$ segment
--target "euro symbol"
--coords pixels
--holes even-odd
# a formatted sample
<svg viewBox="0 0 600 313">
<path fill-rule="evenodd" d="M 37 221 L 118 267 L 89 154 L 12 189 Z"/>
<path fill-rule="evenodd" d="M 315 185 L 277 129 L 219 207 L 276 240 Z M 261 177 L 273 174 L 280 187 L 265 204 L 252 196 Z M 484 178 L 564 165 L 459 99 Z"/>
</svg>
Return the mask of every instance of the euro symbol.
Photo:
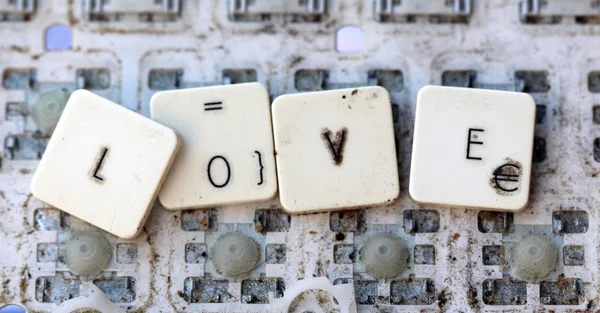
<svg viewBox="0 0 600 313">
<path fill-rule="evenodd" d="M 507 163 L 497 168 L 493 173 L 493 180 L 496 186 L 501 190 L 505 192 L 513 192 L 519 189 L 517 187 L 513 188 L 509 188 L 505 186 L 503 187 L 500 182 L 519 182 L 519 175 L 514 173 L 519 173 L 520 169 L 518 165 Z"/>
</svg>

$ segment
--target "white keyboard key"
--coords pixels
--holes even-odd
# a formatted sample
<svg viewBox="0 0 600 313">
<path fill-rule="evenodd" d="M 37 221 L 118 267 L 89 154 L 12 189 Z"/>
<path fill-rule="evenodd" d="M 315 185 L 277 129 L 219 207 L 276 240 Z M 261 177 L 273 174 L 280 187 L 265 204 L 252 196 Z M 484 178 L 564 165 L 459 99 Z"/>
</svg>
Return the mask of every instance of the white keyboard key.
<svg viewBox="0 0 600 313">
<path fill-rule="evenodd" d="M 455 206 L 460 206 L 510 211 L 521 210 L 528 202 L 531 171 L 536 105 L 531 95 L 522 93 L 434 86 L 426 86 L 419 92 L 417 100 L 409 193 L 416 202 Z"/>
<path fill-rule="evenodd" d="M 277 192 L 277 180 L 275 166 L 269 97 L 265 88 L 259 83 L 230 85 L 160 92 L 154 95 L 151 101 L 151 114 L 153 119 L 176 130 L 179 134 L 182 141 L 182 147 L 159 195 L 159 200 L 167 209 L 178 210 L 266 200 L 275 196 Z"/>
<path fill-rule="evenodd" d="M 140 232 L 154 202 L 161 184 L 178 148 L 179 140 L 174 131 L 108 100 L 84 90 L 78 90 L 72 94 L 61 117 L 32 180 L 31 188 L 34 195 L 41 200 L 121 238 L 133 238 Z"/>
<path fill-rule="evenodd" d="M 273 115 L 277 165 L 281 202 L 285 210 L 292 213 L 310 212 L 367 206 L 389 203 L 395 200 L 399 194 L 399 182 L 391 104 L 388 92 L 380 87 L 367 87 L 363 88 L 338 90 L 279 96 L 273 103 Z"/>
</svg>

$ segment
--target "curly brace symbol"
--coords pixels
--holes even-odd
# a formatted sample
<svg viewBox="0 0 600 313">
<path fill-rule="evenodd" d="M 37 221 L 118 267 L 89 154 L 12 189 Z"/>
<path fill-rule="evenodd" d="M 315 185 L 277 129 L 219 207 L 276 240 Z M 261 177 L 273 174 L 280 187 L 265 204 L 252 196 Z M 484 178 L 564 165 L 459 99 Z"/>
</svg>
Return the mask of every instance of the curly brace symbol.
<svg viewBox="0 0 600 313">
<path fill-rule="evenodd" d="M 260 182 L 256 184 L 258 185 L 262 185 L 264 181 L 263 180 L 263 171 L 264 167 L 262 163 L 261 153 L 259 151 L 255 151 L 255 152 L 258 156 L 258 161 L 260 168 L 259 172 L 260 176 Z"/>
</svg>

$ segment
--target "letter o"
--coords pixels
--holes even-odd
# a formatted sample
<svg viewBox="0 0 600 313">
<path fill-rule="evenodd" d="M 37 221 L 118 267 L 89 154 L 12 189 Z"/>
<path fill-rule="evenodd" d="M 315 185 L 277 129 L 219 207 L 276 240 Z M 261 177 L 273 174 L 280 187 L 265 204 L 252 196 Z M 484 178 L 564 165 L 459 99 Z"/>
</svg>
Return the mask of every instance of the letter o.
<svg viewBox="0 0 600 313">
<path fill-rule="evenodd" d="M 231 170 L 228 162 L 226 158 L 222 156 L 218 155 L 212 158 L 209 162 L 207 170 L 208 177 L 210 182 L 214 187 L 218 188 L 222 188 L 226 186 L 228 184 L 231 177 Z M 227 177 L 224 183 L 220 184 L 215 183 L 212 177 L 211 172 L 211 167 L 213 163 L 216 159 L 222 159 L 225 164 L 227 168 Z"/>
</svg>

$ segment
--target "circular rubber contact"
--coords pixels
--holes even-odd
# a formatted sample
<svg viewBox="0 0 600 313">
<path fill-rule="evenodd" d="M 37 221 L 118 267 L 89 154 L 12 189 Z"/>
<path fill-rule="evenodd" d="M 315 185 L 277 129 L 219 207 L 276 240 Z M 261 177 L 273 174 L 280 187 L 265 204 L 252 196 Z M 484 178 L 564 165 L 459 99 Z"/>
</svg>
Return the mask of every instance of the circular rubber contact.
<svg viewBox="0 0 600 313">
<path fill-rule="evenodd" d="M 532 280 L 541 279 L 546 277 L 555 270 L 558 262 L 558 247 L 551 241 L 549 237 L 544 235 L 530 234 L 520 239 L 513 248 L 512 255 L 512 261 L 513 273 L 520 278 L 526 280 Z"/>
<path fill-rule="evenodd" d="M 65 245 L 65 256 L 66 264 L 73 273 L 83 276 L 92 276 L 100 273 L 106 266 L 112 256 L 112 248 L 109 242 L 103 235 L 96 231 L 84 231 L 72 235 Z"/>
<path fill-rule="evenodd" d="M 408 250 L 404 242 L 401 238 L 389 233 L 380 233 L 369 237 L 360 251 L 360 260 L 364 265 L 367 273 L 376 278 L 383 279 L 392 278 L 402 273 L 407 267 L 409 256 Z"/>
<path fill-rule="evenodd" d="M 233 277 L 248 273 L 254 269 L 259 261 L 260 257 L 260 251 L 256 242 L 251 238 L 245 234 L 240 232 L 230 232 L 219 237 L 213 247 L 210 258 L 217 271 L 221 274 L 227 277 Z"/>
<path fill-rule="evenodd" d="M 55 90 L 46 92 L 40 95 L 37 102 L 32 110 L 32 118 L 38 129 L 41 132 L 45 134 L 51 134 L 54 130 L 69 98 L 69 94 L 65 91 L 61 90 Z"/>
</svg>

